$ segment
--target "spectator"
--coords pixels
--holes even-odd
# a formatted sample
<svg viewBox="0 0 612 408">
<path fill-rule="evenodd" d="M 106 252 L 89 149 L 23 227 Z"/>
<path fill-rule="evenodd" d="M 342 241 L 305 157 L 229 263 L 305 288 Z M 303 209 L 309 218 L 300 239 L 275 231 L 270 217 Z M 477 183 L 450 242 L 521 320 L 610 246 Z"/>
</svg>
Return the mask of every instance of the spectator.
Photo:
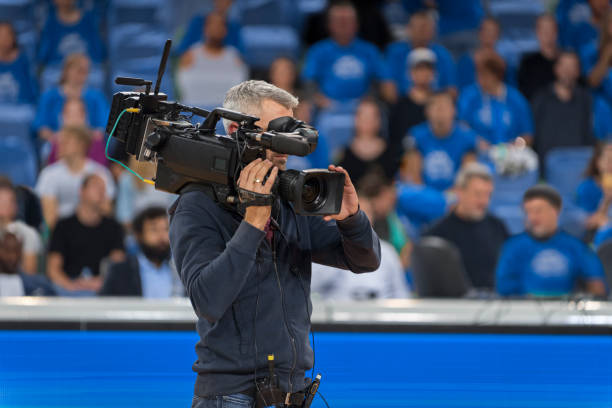
<svg viewBox="0 0 612 408">
<path fill-rule="evenodd" d="M 533 149 L 538 153 L 540 162 L 544 163 L 546 155 L 550 150 L 559 147 L 588 146 L 595 143 L 592 131 L 592 125 L 593 115 L 591 94 L 577 83 L 580 75 L 579 57 L 573 52 L 562 52 L 554 64 L 555 82 L 541 89 L 534 98 L 532 107 L 533 111 L 535 128 Z"/>
<path fill-rule="evenodd" d="M 127 171 L 123 171 L 120 176 L 118 181 L 115 213 L 117 220 L 125 226 L 129 227 L 132 221 L 138 213 L 147 208 L 160 206 L 165 207 L 169 206 L 174 200 L 176 196 L 172 194 L 156 189 L 151 185 L 138 180 L 134 175 Z M 129 162 L 129 168 L 142 175 L 147 175 L 154 176 L 154 171 L 150 163 L 139 162 L 134 157 L 130 157 Z"/>
<path fill-rule="evenodd" d="M 42 140 L 52 142 L 57 138 L 56 132 L 64 125 L 61 121 L 65 102 L 69 99 L 79 99 L 84 102 L 87 115 L 87 123 L 94 129 L 104 131 L 108 120 L 109 107 L 103 94 L 97 90 L 86 86 L 90 63 L 88 58 L 81 54 L 73 54 L 66 58 L 58 86 L 45 91 L 40 97 L 36 117 L 32 126 Z"/>
<path fill-rule="evenodd" d="M 555 189 L 546 185 L 537 185 L 527 190 L 523 197 L 523 206 L 526 216 L 527 231 L 510 239 L 504 244 L 496 272 L 498 294 L 506 296 L 566 296 L 576 290 L 578 283 L 584 284 L 585 290 L 596 296 L 604 296 L 607 291 L 603 280 L 604 272 L 601 264 L 595 253 L 579 240 L 559 230 L 559 218 L 562 202 L 561 197 Z"/>
<path fill-rule="evenodd" d="M 66 127 L 59 132 L 58 143 L 58 151 L 59 161 L 48 166 L 41 171 L 37 184 L 36 190 L 41 199 L 44 219 L 49 227 L 53 228 L 59 218 L 67 217 L 75 211 L 79 198 L 79 191 L 83 180 L 88 174 L 97 173 L 105 180 L 107 201 L 104 206 L 107 215 L 110 211 L 112 198 L 114 198 L 115 190 L 111 175 L 107 168 L 87 158 L 86 154 L 90 144 L 90 134 L 87 129 L 76 127 Z"/>
<path fill-rule="evenodd" d="M 491 53 L 498 52 L 496 47 L 499 39 L 501 29 L 498 21 L 492 17 L 488 17 L 482 20 L 478 34 L 479 45 L 477 49 L 471 52 L 465 54 L 458 60 L 457 67 L 457 82 L 460 90 L 469 85 L 473 84 L 476 80 L 476 68 L 477 62 Z M 513 76 L 514 72 L 508 65 L 504 76 L 509 84 L 514 81 Z"/>
<path fill-rule="evenodd" d="M 70 55 L 77 53 L 85 55 L 95 63 L 103 62 L 105 55 L 104 44 L 100 34 L 97 19 L 92 11 L 84 12 L 77 7 L 76 0 L 54 0 L 55 10 L 51 9 L 49 13 L 41 34 L 38 55 L 38 61 L 41 65 L 60 64 Z"/>
<path fill-rule="evenodd" d="M 362 98 L 369 90 L 371 84 L 375 81 L 380 81 L 380 92 L 384 100 L 391 101 L 396 99 L 395 89 L 385 63 L 384 59 L 375 46 L 356 37 L 358 23 L 355 9 L 349 1 L 343 1 L 332 4 L 328 13 L 328 25 L 331 37 L 313 45 L 307 53 L 302 75 L 305 85 L 315 104 L 321 108 L 330 108 L 334 102 L 345 102 Z"/>
<path fill-rule="evenodd" d="M 426 102 L 433 93 L 433 84 L 435 76 L 435 67 L 436 59 L 435 54 L 431 50 L 424 48 L 418 48 L 411 51 L 409 55 L 410 70 L 410 74 L 413 85 L 408 92 L 407 95 L 401 96 L 397 103 L 392 106 L 389 121 L 389 147 L 392 152 L 392 160 L 396 162 L 400 160 L 403 150 L 403 141 L 412 127 L 425 121 L 425 106 Z"/>
<path fill-rule="evenodd" d="M 602 23 L 610 9 L 610 0 L 588 0 L 590 15 L 588 20 L 579 22 L 576 24 L 570 24 L 560 27 L 563 29 L 562 42 L 562 46 L 572 49 L 577 52 L 586 44 L 593 42 L 597 43 L 597 39 L 600 34 L 599 28 L 602 26 Z"/>
<path fill-rule="evenodd" d="M 355 134 L 349 146 L 345 147 L 341 153 L 338 161 L 338 165 L 346 169 L 349 173 L 355 185 L 358 185 L 360 179 L 374 167 L 382 167 L 387 178 L 393 178 L 394 174 L 397 169 L 397 165 L 391 161 L 388 155 L 387 143 L 381 134 L 381 125 L 382 120 L 380 108 L 374 99 L 364 99 L 359 103 L 355 116 Z"/>
<path fill-rule="evenodd" d="M 576 204 L 582 209 L 587 212 L 589 216 L 586 221 L 586 226 L 588 230 L 593 231 L 604 226 L 609 220 L 609 210 L 612 203 L 612 144 L 608 142 L 596 146 L 593 154 L 585 172 L 586 178 L 580 184 L 577 189 L 576 196 Z"/>
<path fill-rule="evenodd" d="M 278 87 L 296 96 L 300 96 L 303 92 L 299 83 L 295 61 L 288 57 L 282 56 L 275 59 L 270 66 L 268 76 L 269 82 Z M 302 98 L 298 106 L 295 110 L 295 117 L 307 123 L 312 123 L 312 104 L 306 99 Z M 318 151 L 320 146 L 319 145 L 317 149 Z"/>
<path fill-rule="evenodd" d="M 396 83 L 399 95 L 406 95 L 409 90 L 412 86 L 410 75 L 410 67 L 408 57 L 412 49 L 421 48 L 427 48 L 432 50 L 436 55 L 436 76 L 434 84 L 434 89 L 439 90 L 448 90 L 454 93 L 456 92 L 456 70 L 454 62 L 450 53 L 441 45 L 433 42 L 436 35 L 436 24 L 431 14 L 424 11 L 413 13 L 410 18 L 407 29 L 409 33 L 410 41 L 406 42 L 402 41 L 391 44 L 387 50 L 387 59 L 392 76 Z"/>
<path fill-rule="evenodd" d="M 19 240 L 23 245 L 23 251 L 21 265 L 21 269 L 28 274 L 36 274 L 38 270 L 38 256 L 41 254 L 42 244 L 39 234 L 35 229 L 16 218 L 18 209 L 16 189 L 7 178 L 0 177 L 0 230 L 4 229 L 11 232 L 16 235 Z"/>
<path fill-rule="evenodd" d="M 101 295 L 118 296 L 135 296 L 147 298 L 167 298 L 184 295 L 184 290 L 179 277 L 170 259 L 169 228 L 168 217 L 165 209 L 161 207 L 150 207 L 145 209 L 136 216 L 132 222 L 133 230 L 138 243 L 139 251 L 136 256 L 129 256 L 124 262 L 111 265 L 100 292 Z"/>
<path fill-rule="evenodd" d="M 597 48 L 594 43 L 588 44 L 581 50 L 581 57 L 584 71 L 587 76 L 587 81 L 590 86 L 607 99 L 612 104 L 612 10 L 606 13 L 601 26 L 601 33 Z"/>
<path fill-rule="evenodd" d="M 230 11 L 234 0 L 214 0 L 212 13 L 219 14 L 225 19 L 227 28 L 227 34 L 223 40 L 223 45 L 230 46 L 242 52 L 242 43 L 240 38 L 241 24 L 237 19 L 230 16 Z M 198 14 L 191 19 L 185 32 L 176 50 L 176 55 L 181 55 L 188 51 L 195 43 L 206 43 L 206 31 L 201 29 L 204 25 L 207 15 L 203 14 Z"/>
<path fill-rule="evenodd" d="M 593 102 L 593 108 L 594 112 L 593 119 L 593 131 L 595 138 L 599 141 L 604 141 L 612 139 L 612 108 L 605 98 L 599 96 L 595 96 Z"/>
<path fill-rule="evenodd" d="M 123 238 L 123 228 L 113 219 L 105 216 L 105 205 L 107 201 L 105 183 L 104 179 L 98 175 L 92 174 L 84 178 L 80 187 L 80 200 L 75 212 L 71 215 L 59 221 L 51 236 L 47 262 L 47 273 L 52 282 L 58 286 L 59 294 L 72 295 L 93 295 L 101 288 L 100 263 L 103 259 L 108 258 L 114 262 L 120 262 L 124 260 Z"/>
<path fill-rule="evenodd" d="M 456 178 L 455 189 L 457 200 L 455 207 L 447 215 L 432 226 L 424 235 L 437 236 L 452 242 L 460 251 L 465 270 L 474 288 L 494 290 L 495 286 L 495 268 L 502 245 L 509 236 L 508 232 L 502 221 L 488 212 L 492 192 L 494 188 L 492 175 L 487 167 L 478 163 L 469 163 L 461 170 Z"/>
<path fill-rule="evenodd" d="M 505 67 L 503 59 L 498 54 L 489 54 L 477 62 L 477 82 L 465 88 L 461 93 L 458 103 L 459 117 L 470 125 L 482 140 L 479 141 L 480 149 L 484 150 L 492 144 L 514 142 L 516 138 L 521 137 L 529 143 L 532 141 L 533 127 L 531 114 L 528 103 L 518 90 L 503 82 Z"/>
<path fill-rule="evenodd" d="M 0 229 L 0 297 L 9 296 L 52 296 L 56 294 L 54 288 L 44 276 L 27 274 L 22 272 L 20 268 L 22 251 L 22 244 L 19 238 L 13 233 L 6 230 Z"/>
<path fill-rule="evenodd" d="M 15 104 L 34 104 L 36 99 L 36 85 L 28 59 L 18 46 L 16 33 L 11 23 L 7 22 L 0 22 L 0 103 Z"/>
<path fill-rule="evenodd" d="M 538 40 L 539 48 L 537 51 L 525 54 L 522 58 L 519 66 L 518 79 L 518 88 L 528 100 L 532 100 L 538 90 L 552 83 L 555 79 L 554 64 L 560 52 L 558 44 L 558 29 L 556 20 L 551 14 L 545 14 L 536 19 L 536 35 Z"/>
<path fill-rule="evenodd" d="M 452 186 L 457 172 L 463 163 L 475 160 L 476 144 L 476 136 L 472 130 L 456 122 L 455 117 L 456 112 L 452 96 L 448 93 L 437 93 L 430 97 L 427 103 L 426 110 L 427 122 L 413 127 L 410 131 L 410 142 L 411 148 L 406 154 L 406 159 L 413 162 L 408 167 L 417 173 L 412 175 L 411 179 L 424 182 L 427 186 L 443 191 Z"/>
<path fill-rule="evenodd" d="M 193 45 L 186 53 L 181 56 L 177 73 L 177 83 L 182 102 L 189 105 L 197 105 L 207 107 L 216 107 L 222 105 L 226 90 L 248 78 L 248 69 L 242 60 L 237 50 L 230 46 L 224 45 L 223 41 L 227 35 L 227 28 L 224 17 L 218 13 L 211 13 L 207 17 L 203 26 L 205 34 L 205 42 Z"/>
<path fill-rule="evenodd" d="M 379 267 L 374 273 L 357 275 L 341 269 L 314 263 L 312 265 L 311 292 L 319 295 L 325 300 L 363 300 L 382 299 L 405 298 L 409 297 L 409 290 L 400 259 L 397 253 L 391 244 L 381 238 L 380 242 L 381 248 L 381 262 Z M 360 206 L 373 223 L 371 205 L 368 200 L 360 197 Z"/>
</svg>

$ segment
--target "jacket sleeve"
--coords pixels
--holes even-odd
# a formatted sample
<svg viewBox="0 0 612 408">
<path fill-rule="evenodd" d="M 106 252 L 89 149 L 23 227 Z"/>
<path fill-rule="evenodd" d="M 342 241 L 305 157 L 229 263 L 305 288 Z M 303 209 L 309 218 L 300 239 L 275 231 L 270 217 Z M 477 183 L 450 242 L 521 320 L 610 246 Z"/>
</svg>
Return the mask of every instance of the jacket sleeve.
<svg viewBox="0 0 612 408">
<path fill-rule="evenodd" d="M 350 270 L 355 273 L 371 272 L 377 270 L 380 264 L 381 252 L 379 239 L 364 212 L 360 210 L 358 213 L 344 220 L 335 222 L 334 221 L 326 222 L 320 217 L 308 217 L 309 223 L 312 261 L 321 264 Z"/>
<path fill-rule="evenodd" d="M 214 216 L 207 206 L 215 205 L 204 193 L 192 192 L 184 195 L 181 199 L 171 221 L 170 232 L 170 240 L 176 267 L 186 291 L 197 314 L 212 322 L 220 319 L 239 294 L 256 259 L 256 252 L 265 233 L 245 221 L 241 222 L 231 239 L 226 244 L 221 233 L 215 226 Z"/>
</svg>

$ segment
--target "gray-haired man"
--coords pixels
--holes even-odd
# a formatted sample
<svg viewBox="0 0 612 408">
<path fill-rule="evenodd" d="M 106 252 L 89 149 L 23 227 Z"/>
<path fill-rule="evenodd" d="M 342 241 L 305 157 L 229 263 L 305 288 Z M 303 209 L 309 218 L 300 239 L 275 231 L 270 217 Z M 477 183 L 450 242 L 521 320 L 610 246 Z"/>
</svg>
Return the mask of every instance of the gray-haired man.
<svg viewBox="0 0 612 408">
<path fill-rule="evenodd" d="M 252 407 L 257 396 L 257 380 L 268 376 L 268 355 L 274 354 L 275 371 L 288 406 L 301 405 L 299 392 L 306 388 L 305 373 L 313 366 L 313 354 L 309 340 L 311 303 L 310 298 L 311 261 L 347 269 L 357 273 L 376 270 L 380 262 L 380 243 L 365 214 L 359 210 L 357 195 L 346 171 L 339 167 L 330 166 L 329 170 L 344 172 L 346 177 L 342 206 L 339 214 L 325 218 L 297 216 L 287 202 L 278 201 L 272 206 L 248 206 L 243 216 L 218 205 L 202 191 L 192 191 L 182 195 L 173 213 L 170 230 L 170 241 L 177 268 L 198 318 L 197 329 L 201 339 L 196 346 L 198 359 L 192 368 L 198 373 L 192 407 Z M 270 120 L 284 116 L 291 116 L 298 100 L 285 91 L 263 81 L 247 81 L 229 89 L 223 107 L 259 117 L 258 126 L 266 130 Z M 269 150 L 264 161 L 259 159 L 248 164 L 241 172 L 239 182 L 240 188 L 268 195 L 279 170 L 285 169 L 287 157 Z M 236 123 L 226 121 L 224 125 L 230 134 L 238 128 Z M 270 176 L 264 185 L 264 176 L 272 169 Z M 270 225 L 279 225 L 280 231 Z"/>
</svg>

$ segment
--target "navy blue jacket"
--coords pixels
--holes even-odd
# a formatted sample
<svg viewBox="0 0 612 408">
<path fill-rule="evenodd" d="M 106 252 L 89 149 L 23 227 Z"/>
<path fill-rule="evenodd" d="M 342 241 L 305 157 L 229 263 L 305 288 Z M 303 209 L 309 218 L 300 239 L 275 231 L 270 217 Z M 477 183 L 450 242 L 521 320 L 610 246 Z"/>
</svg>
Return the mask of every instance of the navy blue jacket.
<svg viewBox="0 0 612 408">
<path fill-rule="evenodd" d="M 265 233 L 245 221 L 238 215 L 221 207 L 202 191 L 192 191 L 182 195 L 172 213 L 170 236 L 172 251 L 178 271 L 198 318 L 197 327 L 200 339 L 196 346 L 197 359 L 192 368 L 198 375 L 195 386 L 195 394 L 200 396 L 227 395 L 254 387 L 254 378 L 267 376 L 267 355 L 275 354 L 275 367 L 282 390 L 293 393 L 305 387 L 305 372 L 313 367 L 313 354 L 309 340 L 311 304 L 310 299 L 311 262 L 343 268 L 357 273 L 375 271 L 380 263 L 380 243 L 366 216 L 362 211 L 340 222 L 324 222 L 321 217 L 297 216 L 287 203 L 281 203 L 277 218 L 281 231 L 275 231 L 271 246 L 265 238 Z"/>
</svg>

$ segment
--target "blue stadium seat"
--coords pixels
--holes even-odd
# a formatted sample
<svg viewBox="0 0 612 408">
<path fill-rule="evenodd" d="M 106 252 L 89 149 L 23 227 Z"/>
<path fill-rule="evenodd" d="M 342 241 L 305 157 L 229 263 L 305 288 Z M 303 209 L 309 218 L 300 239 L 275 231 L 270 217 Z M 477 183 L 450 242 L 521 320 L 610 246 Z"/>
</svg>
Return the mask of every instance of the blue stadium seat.
<svg viewBox="0 0 612 408">
<path fill-rule="evenodd" d="M 300 49 L 300 42 L 298 34 L 294 28 L 290 26 L 272 25 L 246 25 L 241 28 L 241 38 L 244 49 L 244 55 L 246 63 L 251 67 L 267 69 L 272 62 L 278 57 L 285 56 L 297 59 Z"/>
<path fill-rule="evenodd" d="M 524 214 L 520 205 L 521 204 L 515 203 L 500 204 L 493 203 L 490 209 L 491 213 L 502 219 L 510 234 L 514 235 L 520 233 L 524 230 Z"/>
<path fill-rule="evenodd" d="M 495 188 L 492 197 L 492 202 L 502 204 L 521 204 L 523 193 L 538 182 L 538 170 L 534 171 L 530 171 L 518 176 L 502 176 L 494 173 L 494 186 Z"/>
<path fill-rule="evenodd" d="M 330 156 L 330 160 L 335 156 L 349 143 L 353 136 L 354 130 L 354 120 L 356 104 L 344 104 L 320 111 L 316 116 L 313 122 L 315 126 L 326 139 Z"/>
<path fill-rule="evenodd" d="M 237 0 L 236 5 L 240 14 L 241 22 L 244 25 L 288 25 L 295 26 L 299 21 L 299 8 L 297 2 L 293 0 Z"/>
<path fill-rule="evenodd" d="M 35 115 L 35 107 L 30 105 L 22 105 L 0 104 L 0 139 L 10 136 L 19 137 L 29 142 L 31 134 L 31 123 Z"/>
<path fill-rule="evenodd" d="M 563 197 L 565 201 L 573 201 L 577 187 L 584 177 L 583 174 L 593 152 L 591 147 L 571 147 L 566 148 L 557 148 L 550 151 L 547 155 L 545 161 L 546 178 L 549 183 L 558 190 Z"/>
<path fill-rule="evenodd" d="M 167 33 L 163 30 L 144 24 L 125 24 L 115 27 L 109 34 L 109 52 L 111 56 L 110 60 L 112 65 L 134 59 L 145 58 L 155 56 L 160 60 L 165 42 L 168 37 Z"/>
<path fill-rule="evenodd" d="M 166 31 L 169 26 L 172 14 L 168 9 L 171 4 L 163 0 L 111 0 L 108 7 L 108 25 L 110 34 L 117 27 L 126 24 L 143 24 L 153 28 L 160 30 Z"/>
<path fill-rule="evenodd" d="M 30 187 L 34 187 L 36 181 L 37 171 L 36 157 L 29 141 L 19 136 L 11 136 L 0 137 L 0 174 L 5 175 L 10 178 L 13 183 L 18 184 L 26 185 Z"/>
<path fill-rule="evenodd" d="M 563 230 L 579 239 L 583 239 L 587 231 L 586 228 L 586 220 L 589 215 L 587 212 L 575 205 L 572 200 L 564 200 L 559 222 L 561 227 Z"/>
</svg>

